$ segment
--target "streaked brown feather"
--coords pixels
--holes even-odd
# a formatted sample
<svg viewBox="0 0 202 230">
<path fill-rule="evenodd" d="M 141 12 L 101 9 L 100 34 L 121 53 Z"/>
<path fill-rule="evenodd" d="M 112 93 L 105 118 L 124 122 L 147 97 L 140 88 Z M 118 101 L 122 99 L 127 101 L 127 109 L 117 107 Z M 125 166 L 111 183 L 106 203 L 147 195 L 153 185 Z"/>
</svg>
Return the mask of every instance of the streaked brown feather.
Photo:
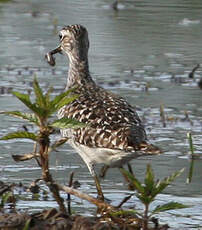
<svg viewBox="0 0 202 230">
<path fill-rule="evenodd" d="M 75 92 L 81 96 L 70 104 L 63 107 L 59 112 L 59 117 L 63 117 L 74 118 L 89 125 L 89 126 L 84 128 L 78 129 L 72 132 L 74 138 L 78 143 L 86 145 L 90 147 L 101 147 L 115 149 L 121 149 L 127 151 L 137 150 L 142 142 L 146 143 L 146 134 L 143 126 L 134 108 L 130 105 L 122 98 L 116 95 L 111 93 L 96 85 L 92 84 L 88 85 L 83 85 L 77 88 Z"/>
</svg>

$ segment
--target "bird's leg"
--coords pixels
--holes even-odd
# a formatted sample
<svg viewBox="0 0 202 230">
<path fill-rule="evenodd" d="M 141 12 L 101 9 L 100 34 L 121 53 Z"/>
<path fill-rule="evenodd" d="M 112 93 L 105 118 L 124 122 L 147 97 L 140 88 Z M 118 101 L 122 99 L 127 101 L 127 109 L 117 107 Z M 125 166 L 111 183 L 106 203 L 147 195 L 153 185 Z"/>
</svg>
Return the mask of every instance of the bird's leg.
<svg viewBox="0 0 202 230">
<path fill-rule="evenodd" d="M 134 176 L 134 173 L 130 163 L 127 163 L 127 166 L 130 173 Z"/>
<path fill-rule="evenodd" d="M 133 184 L 131 182 L 127 175 L 122 172 L 122 170 L 120 170 L 121 173 L 128 184 L 128 189 L 130 190 L 134 190 L 135 189 Z M 127 166 L 128 165 L 129 172 L 133 175 L 134 175 L 133 172 L 132 170 L 131 172 L 132 169 L 130 164 L 128 162 Z M 124 169 L 121 165 L 120 169 Z"/>
<path fill-rule="evenodd" d="M 99 179 L 96 173 L 94 166 L 94 164 L 90 163 L 92 164 L 88 164 L 89 169 L 91 174 L 93 177 L 94 178 L 97 191 L 98 195 L 98 199 L 102 200 L 103 201 L 104 201 L 104 197 L 101 186 L 99 180 Z"/>
<path fill-rule="evenodd" d="M 99 178 L 104 178 L 108 169 L 109 169 L 109 166 L 108 165 L 104 165 L 101 169 L 99 173 Z"/>
</svg>

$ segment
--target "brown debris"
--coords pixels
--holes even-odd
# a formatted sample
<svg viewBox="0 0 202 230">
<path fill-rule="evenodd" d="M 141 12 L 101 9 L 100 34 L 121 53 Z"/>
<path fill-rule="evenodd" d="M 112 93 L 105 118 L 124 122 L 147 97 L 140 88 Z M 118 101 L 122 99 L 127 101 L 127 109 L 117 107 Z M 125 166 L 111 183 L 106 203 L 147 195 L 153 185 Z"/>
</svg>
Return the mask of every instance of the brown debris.
<svg viewBox="0 0 202 230">
<path fill-rule="evenodd" d="M 0 213 L 0 230 L 22 230 L 27 222 L 29 221 L 29 230 L 141 230 L 141 220 L 133 215 L 121 216 L 115 216 L 106 214 L 106 215 L 99 217 L 87 217 L 78 215 L 71 216 L 58 211 L 54 208 L 53 209 L 45 210 L 39 213 L 29 215 L 25 213 L 19 214 L 21 213 L 9 213 L 11 214 Z M 168 230 L 168 225 L 159 226 L 158 219 L 156 219 L 153 227 L 147 230 Z"/>
</svg>

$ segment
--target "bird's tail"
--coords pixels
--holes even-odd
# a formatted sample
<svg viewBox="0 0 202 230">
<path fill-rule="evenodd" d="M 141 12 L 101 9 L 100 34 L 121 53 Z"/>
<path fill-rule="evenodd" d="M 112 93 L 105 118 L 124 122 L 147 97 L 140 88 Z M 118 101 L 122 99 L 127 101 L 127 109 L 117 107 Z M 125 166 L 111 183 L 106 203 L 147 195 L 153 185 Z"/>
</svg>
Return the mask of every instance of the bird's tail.
<svg viewBox="0 0 202 230">
<path fill-rule="evenodd" d="M 145 142 L 144 142 L 140 144 L 140 151 L 142 151 L 147 154 L 150 155 L 157 155 L 162 153 L 163 151 L 158 147 L 152 144 Z"/>
</svg>

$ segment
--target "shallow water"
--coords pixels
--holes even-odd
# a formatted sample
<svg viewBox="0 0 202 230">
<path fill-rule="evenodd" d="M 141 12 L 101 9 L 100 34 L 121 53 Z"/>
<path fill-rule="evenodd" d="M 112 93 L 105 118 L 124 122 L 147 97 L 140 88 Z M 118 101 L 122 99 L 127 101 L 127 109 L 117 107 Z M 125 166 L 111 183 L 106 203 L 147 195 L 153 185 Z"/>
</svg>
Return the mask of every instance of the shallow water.
<svg viewBox="0 0 202 230">
<path fill-rule="evenodd" d="M 110 7 L 111 1 L 68 1 L 61 0 L 56 2 L 52 0 L 45 0 L 40 2 L 35 0 L 17 0 L 12 2 L 0 3 L 0 110 L 16 110 L 25 108 L 9 93 L 13 90 L 24 92 L 30 92 L 34 73 L 38 76 L 40 82 L 44 89 L 50 86 L 54 86 L 54 93 L 60 93 L 64 88 L 66 80 L 67 62 L 64 56 L 60 55 L 56 57 L 56 68 L 49 67 L 44 58 L 44 54 L 57 46 L 58 38 L 55 32 L 54 23 L 58 24 L 56 30 L 67 24 L 81 23 L 88 28 L 90 41 L 90 51 L 89 55 L 91 72 L 98 84 L 123 96 L 132 104 L 140 108 L 138 112 L 144 121 L 150 140 L 166 151 L 163 155 L 155 157 L 144 157 L 132 162 L 137 178 L 143 178 L 147 162 L 151 164 L 158 178 L 162 178 L 181 168 L 185 168 L 183 175 L 161 195 L 157 199 L 156 204 L 160 204 L 165 201 L 172 200 L 192 205 L 191 208 L 161 214 L 160 218 L 163 223 L 169 223 L 172 229 L 199 229 L 202 225 L 201 205 L 202 201 L 201 191 L 202 159 L 196 159 L 194 165 L 194 173 L 192 181 L 189 185 L 185 183 L 189 168 L 187 132 L 191 130 L 197 154 L 201 155 L 202 139 L 202 121 L 201 117 L 202 111 L 201 97 L 202 93 L 197 84 L 201 76 L 201 68 L 197 70 L 194 80 L 188 78 L 188 74 L 196 64 L 201 62 L 202 58 L 201 46 L 202 32 L 201 28 L 202 18 L 202 2 L 198 0 L 193 1 L 177 0 L 172 0 L 165 2 L 159 0 L 124 1 L 119 4 L 119 12 L 114 12 Z M 14 140 L 9 142 L 0 141 L 0 178 L 5 181 L 29 183 L 36 178 L 40 178 L 40 171 L 34 161 L 15 164 L 11 158 L 12 153 L 30 152 L 30 142 Z M 51 157 L 51 166 L 54 176 L 61 182 L 67 182 L 70 171 L 75 171 L 75 177 L 81 184 L 81 189 L 96 196 L 94 183 L 86 167 L 77 154 L 66 145 L 57 154 L 53 153 Z M 129 193 L 118 170 L 111 168 L 102 184 L 106 195 L 115 205 L 124 195 Z M 11 131 L 22 130 L 24 123 L 4 116 L 0 116 L 0 136 Z M 26 200 L 18 201 L 18 208 L 25 209 L 30 207 L 32 211 L 56 205 L 49 196 L 47 201 L 40 200 L 31 203 Z M 85 213 L 89 215 L 96 209 L 87 202 L 74 198 L 73 206 L 76 211 Z M 164 105 L 166 114 L 169 120 L 164 128 L 160 119 L 159 109 L 160 105 Z M 185 111 L 188 112 L 190 120 L 185 119 Z M 131 201 L 126 206 L 132 206 Z M 139 203 L 134 199 L 139 208 Z M 32 130 L 32 126 L 27 127 Z M 27 199 L 32 199 L 31 195 Z M 79 209 L 81 205 L 83 209 Z"/>
</svg>

